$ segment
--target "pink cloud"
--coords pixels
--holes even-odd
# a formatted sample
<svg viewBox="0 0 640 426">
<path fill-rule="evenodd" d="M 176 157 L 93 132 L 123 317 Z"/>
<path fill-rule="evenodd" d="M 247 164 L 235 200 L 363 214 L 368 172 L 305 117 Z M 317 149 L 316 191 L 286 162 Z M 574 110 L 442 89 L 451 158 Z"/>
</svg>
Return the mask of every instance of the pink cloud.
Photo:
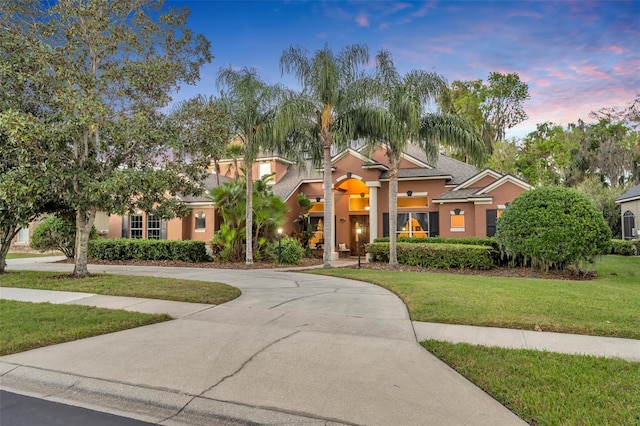
<svg viewBox="0 0 640 426">
<path fill-rule="evenodd" d="M 357 15 L 355 19 L 356 23 L 361 27 L 367 27 L 369 26 L 369 22 L 368 15 L 364 13 L 361 13 Z"/>
<path fill-rule="evenodd" d="M 621 46 L 615 45 L 607 45 L 609 46 L 604 46 L 599 49 L 600 50 L 611 52 L 617 54 L 621 54 L 626 52 L 626 49 Z"/>
<path fill-rule="evenodd" d="M 585 64 L 580 66 L 570 66 L 569 68 L 573 71 L 580 76 L 585 76 L 592 79 L 596 79 L 609 80 L 611 79 L 611 75 L 599 69 L 596 65 Z"/>
</svg>

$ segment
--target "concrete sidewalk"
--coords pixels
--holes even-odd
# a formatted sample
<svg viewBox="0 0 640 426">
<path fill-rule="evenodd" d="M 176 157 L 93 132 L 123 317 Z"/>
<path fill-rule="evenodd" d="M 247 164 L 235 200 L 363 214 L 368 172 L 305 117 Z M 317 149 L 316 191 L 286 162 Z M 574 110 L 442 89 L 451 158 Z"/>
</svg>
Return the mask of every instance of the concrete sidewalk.
<svg viewBox="0 0 640 426">
<path fill-rule="evenodd" d="M 476 345 L 493 346 L 518 349 L 529 349 L 562 353 L 618 358 L 636 362 L 640 361 L 640 340 L 570 334 L 460 325 L 421 322 L 412 321 L 417 341 L 432 339 L 458 343 L 467 343 Z M 0 287 L 0 299 L 34 302 L 35 303 L 47 302 L 55 304 L 75 304 L 146 313 L 166 313 L 175 318 L 182 318 L 212 309 L 215 305 L 126 297 L 95 295 L 96 294 Z"/>
<path fill-rule="evenodd" d="M 415 339 L 428 337 L 421 324 L 411 324 L 405 305 L 395 295 L 379 287 L 355 281 L 314 275 L 262 270 L 243 271 L 196 268 L 169 268 L 95 265 L 90 267 L 93 272 L 170 277 L 224 282 L 242 289 L 242 296 L 221 306 L 178 304 L 171 302 L 97 296 L 88 294 L 62 295 L 62 303 L 78 303 L 151 312 L 170 312 L 177 320 L 38 349 L 0 358 L 0 385 L 8 390 L 166 425 L 232 423 L 284 424 L 449 425 L 499 425 L 524 424 L 516 416 L 418 345 Z M 9 262 L 9 269 L 28 269 L 70 272 L 73 265 L 20 261 Z M 0 297 L 8 297 L 8 289 L 2 288 Z M 46 292 L 53 303 L 58 295 Z"/>
</svg>

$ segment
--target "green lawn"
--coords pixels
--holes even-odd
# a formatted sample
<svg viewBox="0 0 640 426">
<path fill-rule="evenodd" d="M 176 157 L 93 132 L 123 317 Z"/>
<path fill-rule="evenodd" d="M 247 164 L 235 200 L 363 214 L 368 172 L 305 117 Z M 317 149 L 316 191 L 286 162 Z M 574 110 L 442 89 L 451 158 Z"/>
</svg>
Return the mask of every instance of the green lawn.
<svg viewBox="0 0 640 426">
<path fill-rule="evenodd" d="M 86 278 L 73 278 L 55 273 L 28 271 L 11 271 L 0 276 L 0 286 L 65 291 L 84 292 L 107 295 L 149 298 L 189 302 L 195 303 L 220 304 L 236 298 L 241 294 L 237 288 L 220 283 L 167 278 L 111 275 L 105 274 L 96 274 Z"/>
<path fill-rule="evenodd" d="M 23 258 L 42 257 L 59 256 L 64 255 L 60 252 L 35 253 L 15 252 L 11 252 L 7 254 L 6 259 L 18 259 Z"/>
<path fill-rule="evenodd" d="M 167 314 L 147 314 L 76 305 L 56 305 L 48 303 L 34 303 L 0 300 L 0 356 L 45 346 L 147 325 L 171 319 Z"/>
<path fill-rule="evenodd" d="M 526 350 L 518 350 L 450 343 L 430 340 L 421 343 L 425 348 L 491 395 L 525 421 L 533 425 L 640 425 L 640 364 L 621 360 Z"/>
<path fill-rule="evenodd" d="M 590 281 L 551 280 L 530 278 L 509 278 L 441 273 L 401 272 L 345 268 L 321 269 L 310 272 L 360 280 L 377 284 L 398 294 L 407 304 L 412 319 L 418 321 L 525 329 L 532 330 L 537 323 L 545 331 L 549 331 L 640 339 L 640 257 L 607 256 L 597 264 L 598 278 Z"/>
</svg>

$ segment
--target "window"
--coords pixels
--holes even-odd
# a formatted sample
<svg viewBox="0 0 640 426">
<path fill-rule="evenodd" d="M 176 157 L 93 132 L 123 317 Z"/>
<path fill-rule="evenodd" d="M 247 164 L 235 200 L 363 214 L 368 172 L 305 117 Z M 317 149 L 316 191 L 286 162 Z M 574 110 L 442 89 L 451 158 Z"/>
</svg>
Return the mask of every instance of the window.
<svg viewBox="0 0 640 426">
<path fill-rule="evenodd" d="M 161 220 L 153 215 L 147 215 L 147 239 L 157 239 L 157 240 L 161 238 Z"/>
<path fill-rule="evenodd" d="M 450 212 L 451 214 L 451 232 L 465 232 L 465 225 L 464 212 L 459 209 L 455 209 L 455 210 Z"/>
<path fill-rule="evenodd" d="M 271 163 L 269 162 L 263 162 L 259 163 L 259 170 L 258 177 L 261 178 L 266 175 L 270 175 L 271 173 Z"/>
<path fill-rule="evenodd" d="M 25 244 L 29 243 L 29 229 L 28 227 L 24 228 L 24 227 L 19 230 L 17 238 L 17 243 L 21 244 Z"/>
<path fill-rule="evenodd" d="M 206 218 L 204 212 L 200 211 L 198 213 L 195 218 L 195 230 L 198 231 L 204 231 L 206 228 Z"/>
<path fill-rule="evenodd" d="M 358 195 L 351 195 L 349 199 L 349 211 L 360 210 L 369 210 L 369 194 L 362 193 Z"/>
<path fill-rule="evenodd" d="M 419 213 L 413 212 L 411 213 L 399 213 L 397 217 L 397 228 L 396 232 L 398 237 L 407 237 L 411 238 L 420 237 L 429 237 L 429 213 L 427 212 Z"/>
<path fill-rule="evenodd" d="M 130 238 L 142 239 L 143 235 L 143 221 L 142 214 L 135 214 L 130 216 Z"/>
<path fill-rule="evenodd" d="M 319 246 L 324 244 L 324 230 L 323 221 L 322 217 L 310 217 L 309 220 L 313 233 L 309 241 L 310 246 L 315 247 Z"/>
</svg>

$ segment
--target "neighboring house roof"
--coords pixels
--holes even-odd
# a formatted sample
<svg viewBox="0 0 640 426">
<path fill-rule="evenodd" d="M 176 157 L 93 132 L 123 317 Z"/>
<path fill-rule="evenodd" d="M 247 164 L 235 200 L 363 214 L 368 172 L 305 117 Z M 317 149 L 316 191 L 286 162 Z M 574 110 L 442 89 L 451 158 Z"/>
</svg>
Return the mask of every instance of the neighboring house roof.
<svg viewBox="0 0 640 426">
<path fill-rule="evenodd" d="M 216 176 L 215 174 L 209 174 L 206 178 L 203 184 L 205 191 L 202 195 L 198 196 L 188 196 L 180 197 L 181 201 L 185 203 L 201 203 L 205 202 L 212 203 L 212 200 L 208 196 L 210 190 L 218 186 Z M 229 178 L 222 175 L 219 175 L 220 186 L 221 185 L 232 180 Z"/>
<path fill-rule="evenodd" d="M 623 194 L 614 201 L 619 204 L 622 203 L 636 200 L 640 200 L 640 185 L 638 185 Z"/>
</svg>

